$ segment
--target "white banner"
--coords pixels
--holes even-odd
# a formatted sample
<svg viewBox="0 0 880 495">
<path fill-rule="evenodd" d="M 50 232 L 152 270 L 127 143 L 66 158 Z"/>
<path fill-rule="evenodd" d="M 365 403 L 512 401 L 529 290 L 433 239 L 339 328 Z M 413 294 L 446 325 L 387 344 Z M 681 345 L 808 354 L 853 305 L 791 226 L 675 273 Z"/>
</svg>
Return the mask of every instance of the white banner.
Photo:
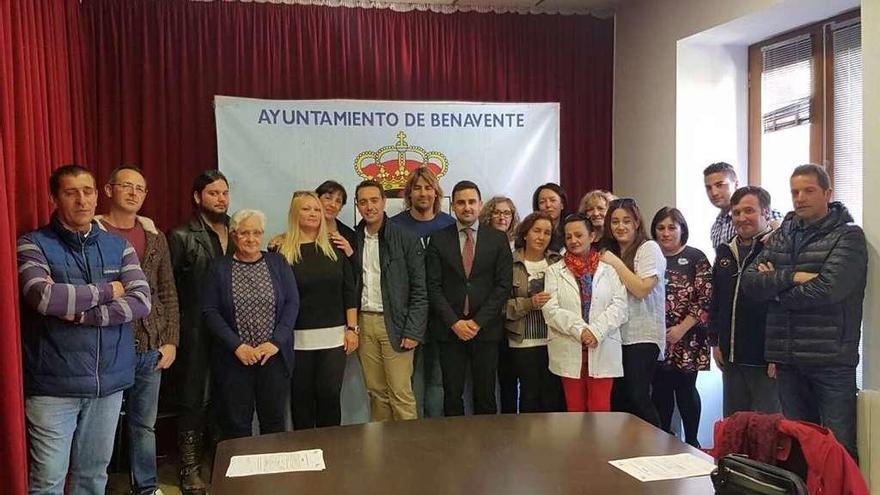
<svg viewBox="0 0 880 495">
<path fill-rule="evenodd" d="M 531 210 L 531 196 L 535 186 L 550 181 L 559 183 L 559 103 L 493 103 L 339 100 L 268 100 L 215 96 L 219 168 L 230 180 L 232 211 L 242 208 L 258 208 L 268 215 L 267 233 L 284 231 L 292 191 L 304 189 L 312 190 L 325 180 L 334 179 L 346 187 L 350 197 L 339 218 L 346 224 L 355 224 L 354 187 L 365 178 L 377 178 L 389 189 L 399 188 L 409 169 L 425 164 L 441 175 L 441 184 L 447 197 L 456 182 L 467 179 L 481 187 L 484 201 L 497 193 L 512 197 L 522 217 Z"/>
</svg>

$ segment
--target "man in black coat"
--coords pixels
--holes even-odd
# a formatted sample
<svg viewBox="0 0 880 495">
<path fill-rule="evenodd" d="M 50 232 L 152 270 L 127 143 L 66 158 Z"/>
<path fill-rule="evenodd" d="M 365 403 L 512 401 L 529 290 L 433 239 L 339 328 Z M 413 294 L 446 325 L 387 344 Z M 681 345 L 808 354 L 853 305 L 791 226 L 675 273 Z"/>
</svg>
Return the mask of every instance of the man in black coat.
<svg viewBox="0 0 880 495">
<path fill-rule="evenodd" d="M 731 215 L 737 234 L 729 241 L 718 245 L 712 276 L 713 291 L 710 309 L 710 325 L 709 338 L 715 363 L 723 374 L 723 415 L 727 417 L 739 411 L 758 411 L 766 413 L 778 413 L 780 408 L 775 377 L 776 372 L 775 363 L 767 363 L 764 356 L 765 330 L 768 301 L 756 301 L 744 290 L 741 283 L 742 273 L 763 250 L 763 240 L 772 229 L 770 222 L 770 194 L 760 186 L 746 186 L 735 191 L 730 199 Z"/>
<path fill-rule="evenodd" d="M 180 415 L 178 419 L 178 447 L 180 451 L 180 480 L 182 492 L 186 495 L 201 495 L 207 491 L 199 471 L 203 442 L 202 438 L 208 413 L 210 372 L 210 346 L 211 338 L 202 318 L 202 293 L 211 281 L 207 280 L 208 268 L 214 257 L 229 255 L 235 251 L 234 244 L 228 232 L 229 187 L 225 176 L 217 170 L 207 170 L 195 178 L 192 189 L 193 214 L 188 222 L 175 228 L 168 233 L 168 243 L 179 301 L 180 317 L 180 343 L 177 360 L 168 380 L 163 380 L 164 394 L 173 401 Z"/>
<path fill-rule="evenodd" d="M 783 412 L 787 418 L 810 421 L 828 427 L 856 459 L 856 370 L 867 266 L 866 239 L 861 228 L 855 225 L 847 209 L 839 202 L 829 203 L 832 195 L 829 176 L 820 165 L 803 165 L 795 168 L 790 181 L 795 212 L 789 215 L 744 275 L 743 288 L 754 299 L 769 301 L 766 330 L 766 360 L 777 363 L 778 388 Z"/>
<path fill-rule="evenodd" d="M 444 412 L 446 416 L 464 415 L 463 397 L 466 366 L 470 365 L 473 380 L 475 414 L 495 414 L 497 410 L 495 398 L 495 379 L 497 370 L 498 344 L 503 335 L 502 309 L 510 292 L 512 283 L 512 257 L 506 235 L 488 225 L 479 225 L 478 216 L 482 206 L 480 189 L 472 181 L 460 181 L 452 190 L 452 201 L 457 223 L 434 234 L 427 252 L 427 280 L 431 315 L 430 332 L 439 344 L 444 393 Z"/>
</svg>

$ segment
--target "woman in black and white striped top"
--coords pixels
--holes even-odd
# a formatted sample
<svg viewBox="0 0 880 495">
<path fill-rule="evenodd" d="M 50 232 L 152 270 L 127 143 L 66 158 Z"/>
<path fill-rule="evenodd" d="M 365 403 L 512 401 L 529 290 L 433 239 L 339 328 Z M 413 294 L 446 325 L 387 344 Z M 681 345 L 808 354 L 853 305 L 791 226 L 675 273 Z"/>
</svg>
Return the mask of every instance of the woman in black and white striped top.
<svg viewBox="0 0 880 495">
<path fill-rule="evenodd" d="M 563 411 L 565 406 L 559 377 L 548 370 L 548 331 L 541 309 L 550 297 L 543 287 L 544 273 L 549 266 L 560 259 L 560 254 L 548 250 L 553 234 L 552 218 L 544 212 L 536 212 L 529 215 L 521 222 L 517 231 L 517 244 L 524 246 L 515 250 L 513 254 L 513 283 L 512 292 L 507 304 L 505 325 L 513 371 L 520 382 L 519 412 L 546 412 Z"/>
</svg>

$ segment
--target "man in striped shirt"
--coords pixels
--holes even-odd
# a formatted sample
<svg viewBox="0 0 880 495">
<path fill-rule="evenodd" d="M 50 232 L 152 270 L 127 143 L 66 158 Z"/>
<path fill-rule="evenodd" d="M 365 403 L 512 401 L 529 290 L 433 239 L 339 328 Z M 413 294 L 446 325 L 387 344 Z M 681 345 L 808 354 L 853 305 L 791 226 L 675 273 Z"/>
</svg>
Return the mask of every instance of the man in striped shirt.
<svg viewBox="0 0 880 495">
<path fill-rule="evenodd" d="M 736 232 L 731 213 L 731 197 L 734 191 L 739 188 L 737 176 L 733 166 L 724 162 L 717 162 L 711 164 L 704 169 L 704 183 L 707 196 L 711 203 L 720 210 L 711 228 L 710 235 L 712 241 L 713 249 L 717 249 L 721 244 L 725 244 L 733 238 Z M 770 209 L 770 225 L 775 230 L 781 223 L 783 216 L 778 210 Z"/>
<path fill-rule="evenodd" d="M 29 492 L 60 494 L 65 493 L 65 482 L 69 493 L 103 493 L 124 389 L 134 384 L 135 348 L 130 321 L 148 316 L 151 307 L 150 290 L 133 247 L 124 239 L 103 231 L 94 219 L 97 196 L 94 176 L 84 167 L 68 165 L 55 170 L 49 180 L 51 197 L 56 207 L 49 224 L 18 239 L 17 257 L 21 298 L 21 333 L 23 342 L 27 429 L 29 444 Z"/>
</svg>

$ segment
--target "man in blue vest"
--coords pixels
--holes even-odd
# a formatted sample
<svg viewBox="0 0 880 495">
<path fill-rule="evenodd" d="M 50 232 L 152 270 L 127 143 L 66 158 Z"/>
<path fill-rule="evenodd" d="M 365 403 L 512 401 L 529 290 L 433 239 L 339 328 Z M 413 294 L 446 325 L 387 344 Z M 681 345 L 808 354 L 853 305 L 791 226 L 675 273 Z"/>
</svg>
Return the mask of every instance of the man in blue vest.
<svg viewBox="0 0 880 495">
<path fill-rule="evenodd" d="M 49 224 L 20 238 L 16 247 L 21 295 L 21 330 L 23 345 L 27 427 L 29 450 L 29 485 L 31 493 L 64 494 L 66 479 L 68 493 L 103 494 L 124 390 L 134 384 L 135 348 L 130 321 L 148 316 L 151 307 L 150 290 L 133 247 L 124 239 L 101 230 L 94 218 L 98 194 L 93 174 L 78 165 L 66 165 L 54 171 L 49 180 L 51 198 L 56 207 Z"/>
</svg>

